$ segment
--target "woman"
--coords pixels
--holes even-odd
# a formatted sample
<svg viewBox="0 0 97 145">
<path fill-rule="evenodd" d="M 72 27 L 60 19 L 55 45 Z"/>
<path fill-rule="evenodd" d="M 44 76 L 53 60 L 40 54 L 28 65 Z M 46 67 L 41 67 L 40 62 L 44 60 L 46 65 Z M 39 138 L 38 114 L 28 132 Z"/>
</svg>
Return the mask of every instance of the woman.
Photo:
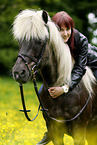
<svg viewBox="0 0 97 145">
<path fill-rule="evenodd" d="M 74 28 L 74 22 L 73 20 L 66 12 L 62 11 L 60 12 L 58 12 L 52 19 L 56 24 L 57 25 L 58 25 L 60 33 L 63 38 L 64 42 L 68 44 L 70 48 L 71 53 L 75 61 L 75 64 L 71 74 L 72 74 L 71 79 L 71 83 L 69 84 L 65 84 L 65 86 L 61 87 L 53 87 L 49 89 L 49 92 L 52 97 L 55 98 L 64 93 L 64 92 L 66 93 L 71 90 L 79 83 L 86 71 L 86 65 L 92 66 L 92 69 L 95 74 L 94 74 L 96 77 L 97 78 L 97 58 L 96 53 L 95 56 L 93 59 L 96 60 L 96 63 L 96 64 L 93 64 L 93 60 L 90 60 L 92 61 L 88 62 L 89 55 L 88 53 L 90 49 L 90 47 L 96 49 L 97 52 L 97 48 L 94 46 L 90 46 L 92 45 L 88 44 L 88 41 L 86 37 L 75 29 Z M 93 66 L 91 65 L 92 63 L 93 65 Z M 96 67 L 96 71 L 95 68 L 95 66 Z M 96 57 L 96 59 L 94 58 Z M 95 70 L 95 73 L 94 71 Z"/>
<path fill-rule="evenodd" d="M 88 65 L 92 70 L 97 80 L 97 47 L 94 46 L 88 43 L 88 39 L 82 34 L 78 31 L 79 30 L 74 29 L 74 22 L 73 20 L 66 12 L 62 11 L 57 13 L 56 13 L 54 17 L 52 19 L 59 28 L 60 33 L 63 38 L 65 44 L 66 43 L 67 43 L 70 49 L 72 57 L 74 58 L 75 62 L 71 75 L 71 83 L 69 84 L 65 84 L 64 86 L 60 87 L 52 87 L 48 90 L 50 94 L 53 98 L 55 98 L 63 94 L 64 93 L 68 93 L 66 92 L 70 91 L 79 83 L 86 71 L 86 65 Z M 51 141 L 50 140 L 48 133 L 49 132 L 47 132 L 43 139 L 36 145 L 42 144 L 46 144 Z"/>
</svg>

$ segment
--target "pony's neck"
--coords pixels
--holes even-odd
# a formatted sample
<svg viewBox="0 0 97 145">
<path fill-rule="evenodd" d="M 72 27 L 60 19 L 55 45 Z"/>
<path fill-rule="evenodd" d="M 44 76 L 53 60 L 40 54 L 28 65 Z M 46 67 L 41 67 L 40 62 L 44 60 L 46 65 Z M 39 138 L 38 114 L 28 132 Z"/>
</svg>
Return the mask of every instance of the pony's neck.
<svg viewBox="0 0 97 145">
<path fill-rule="evenodd" d="M 58 72 L 57 67 L 58 69 L 57 64 L 58 66 L 57 62 L 56 57 L 53 51 L 53 49 L 48 49 L 49 47 L 49 45 L 47 45 L 44 55 L 43 59 L 42 60 L 41 68 L 40 71 L 41 69 L 41 74 L 43 79 L 44 85 L 45 83 L 47 87 L 49 87 L 54 86 L 54 85 L 57 80 L 58 76 Z"/>
<path fill-rule="evenodd" d="M 57 28 L 54 23 L 53 24 L 50 20 L 48 23 L 48 26 L 50 34 L 49 39 L 50 37 L 50 39 L 46 48 L 46 50 L 44 58 L 47 58 L 45 59 L 44 60 L 45 63 L 43 68 L 42 70 L 42 74 L 46 83 L 50 85 L 51 83 L 51 86 L 60 86 L 66 83 L 68 83 L 69 84 L 71 80 L 71 73 L 73 65 L 73 63 L 71 55 L 70 50 L 67 44 L 65 44 Z M 45 61 L 46 60 L 48 61 Z"/>
<path fill-rule="evenodd" d="M 49 46 L 48 48 L 51 52 L 53 49 L 53 53 L 56 59 L 57 69 L 56 67 L 57 71 L 57 79 L 55 83 L 54 82 L 54 86 L 59 86 L 64 84 L 67 83 L 69 84 L 71 80 L 71 74 L 72 68 L 74 63 L 71 55 L 70 50 L 67 44 L 65 44 L 55 24 L 51 22 L 48 22 L 48 25 L 50 33 L 50 37 Z M 49 60 L 51 63 L 51 58 Z"/>
<path fill-rule="evenodd" d="M 66 83 L 69 83 L 71 80 L 71 75 L 72 65 L 72 61 L 70 52 L 69 48 L 67 44 L 64 44 L 63 39 L 62 42 L 63 45 L 61 46 L 56 45 L 50 42 L 47 45 L 46 50 L 44 54 L 43 61 L 42 59 L 42 64 L 41 71 L 44 83 L 49 87 L 54 86 L 60 86 Z"/>
</svg>

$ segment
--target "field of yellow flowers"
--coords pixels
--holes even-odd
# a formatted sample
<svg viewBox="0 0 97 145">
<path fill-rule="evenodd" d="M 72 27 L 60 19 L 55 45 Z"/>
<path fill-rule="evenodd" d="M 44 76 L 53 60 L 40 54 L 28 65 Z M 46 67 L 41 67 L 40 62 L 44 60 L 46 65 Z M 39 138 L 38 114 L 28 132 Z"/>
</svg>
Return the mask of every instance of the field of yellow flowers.
<svg viewBox="0 0 97 145">
<path fill-rule="evenodd" d="M 27 121 L 23 113 L 18 110 L 23 108 L 22 107 L 21 101 L 18 84 L 11 78 L 4 77 L 0 77 L 0 145 L 34 145 L 41 140 L 45 131 L 46 131 L 45 122 L 40 111 L 39 116 L 32 122 Z M 31 82 L 27 83 L 29 84 L 24 85 L 25 100 L 26 102 L 27 109 L 31 109 L 31 111 L 29 114 L 29 115 L 32 119 L 36 115 L 38 106 L 38 101 L 35 93 L 33 87 L 33 83 Z M 70 137 L 66 135 L 64 135 L 64 140 L 66 143 L 66 145 L 73 145 L 73 139 Z M 42 84 L 38 82 L 38 89 L 41 85 Z M 53 145 L 51 141 L 48 145 Z"/>
</svg>

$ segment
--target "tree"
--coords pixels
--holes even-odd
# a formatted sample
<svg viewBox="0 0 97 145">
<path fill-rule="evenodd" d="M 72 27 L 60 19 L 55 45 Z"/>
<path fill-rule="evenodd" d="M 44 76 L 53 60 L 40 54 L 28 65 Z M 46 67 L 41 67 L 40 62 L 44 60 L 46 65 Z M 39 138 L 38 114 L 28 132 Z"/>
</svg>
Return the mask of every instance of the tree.
<svg viewBox="0 0 97 145">
<path fill-rule="evenodd" d="M 97 15 L 97 2 L 96 0 L 90 1 L 92 0 L 67 0 L 69 1 L 65 0 L 44 0 L 46 1 L 40 0 L 40 5 L 43 10 L 45 8 L 47 11 L 52 12 L 54 13 L 52 14 L 54 14 L 59 11 L 65 11 L 74 19 L 75 23 L 75 28 L 76 28 L 81 32 L 88 37 L 89 40 L 91 40 L 90 36 L 89 32 L 90 33 L 88 30 L 88 28 L 90 25 L 88 21 L 88 15 L 91 11 L 92 12 Z"/>
<path fill-rule="evenodd" d="M 88 29 L 89 25 L 91 28 L 91 24 L 89 24 L 88 19 L 88 14 L 91 12 L 95 14 L 95 16 L 97 16 L 97 12 L 96 7 L 97 9 L 97 4 L 96 0 L 90 1 L 92 0 L 67 0 L 69 1 L 63 0 L 23 0 L 14 0 L 10 1 L 6 0 L 1 0 L 0 3 L 0 72 L 5 73 L 9 70 L 10 70 L 15 61 L 16 55 L 17 57 L 18 47 L 18 43 L 15 41 L 13 41 L 13 38 L 11 30 L 13 21 L 15 16 L 18 14 L 20 9 L 25 9 L 29 8 L 34 9 L 43 9 L 47 11 L 51 17 L 57 12 L 62 10 L 65 11 L 74 19 L 75 23 L 75 28 L 76 28 L 81 32 L 88 37 L 89 40 L 91 40 L 92 36 L 93 36 Z M 96 25 L 95 23 L 95 29 L 97 26 Z"/>
</svg>

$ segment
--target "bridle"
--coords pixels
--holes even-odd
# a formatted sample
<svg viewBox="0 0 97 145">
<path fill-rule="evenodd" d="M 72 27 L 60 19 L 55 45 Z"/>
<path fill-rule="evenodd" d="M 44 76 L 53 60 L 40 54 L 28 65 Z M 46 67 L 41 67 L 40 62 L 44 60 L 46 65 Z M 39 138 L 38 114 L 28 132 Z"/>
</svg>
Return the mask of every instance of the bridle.
<svg viewBox="0 0 97 145">
<path fill-rule="evenodd" d="M 45 48 L 47 43 L 47 40 L 49 40 L 46 38 L 44 42 L 43 48 L 40 57 L 37 60 L 34 57 L 32 57 L 26 54 L 28 54 L 18 53 L 18 57 L 22 58 L 23 62 L 24 62 L 27 68 L 28 72 L 29 72 L 29 75 L 28 75 L 28 80 L 31 76 L 32 75 L 32 71 L 35 74 L 37 72 L 37 70 L 36 71 L 34 71 L 35 70 L 35 68 L 39 68 L 39 65 L 41 61 L 42 60 L 43 54 L 44 54 Z M 30 60 L 35 63 L 35 65 L 34 64 L 31 70 L 29 69 L 28 64 L 29 64 L 29 62 L 28 63 L 25 57 L 29 58 Z M 33 71 L 34 71 L 34 72 Z"/>
<path fill-rule="evenodd" d="M 28 78 L 29 79 L 32 75 L 33 78 L 34 88 L 39 100 L 39 102 L 41 102 L 41 99 L 40 101 L 38 90 L 35 76 L 38 71 L 40 63 L 41 63 L 44 52 L 46 47 L 47 41 L 49 39 L 46 38 L 44 42 L 43 48 L 40 56 L 36 62 L 36 59 L 35 58 L 30 56 L 26 54 L 24 54 L 18 53 L 18 57 L 20 57 L 22 59 L 26 66 L 29 73 Z M 23 91 L 23 86 L 20 82 L 19 86 L 20 88 L 21 97 L 23 108 L 24 109 L 19 111 L 25 112 L 24 113 L 26 117 L 29 121 L 33 121 L 37 116 L 38 114 L 37 112 L 37 114 L 34 119 L 30 119 L 27 113 L 28 112 L 32 111 L 31 110 L 27 110 L 26 108 L 24 96 Z M 30 71 L 30 68 L 29 70 L 28 64 L 29 64 L 26 59 L 25 57 L 30 58 L 28 59 L 32 59 L 30 60 L 35 63 Z M 40 108 L 40 105 L 42 108 L 42 104 L 40 103 L 38 109 L 38 113 L 39 112 Z"/>
</svg>

